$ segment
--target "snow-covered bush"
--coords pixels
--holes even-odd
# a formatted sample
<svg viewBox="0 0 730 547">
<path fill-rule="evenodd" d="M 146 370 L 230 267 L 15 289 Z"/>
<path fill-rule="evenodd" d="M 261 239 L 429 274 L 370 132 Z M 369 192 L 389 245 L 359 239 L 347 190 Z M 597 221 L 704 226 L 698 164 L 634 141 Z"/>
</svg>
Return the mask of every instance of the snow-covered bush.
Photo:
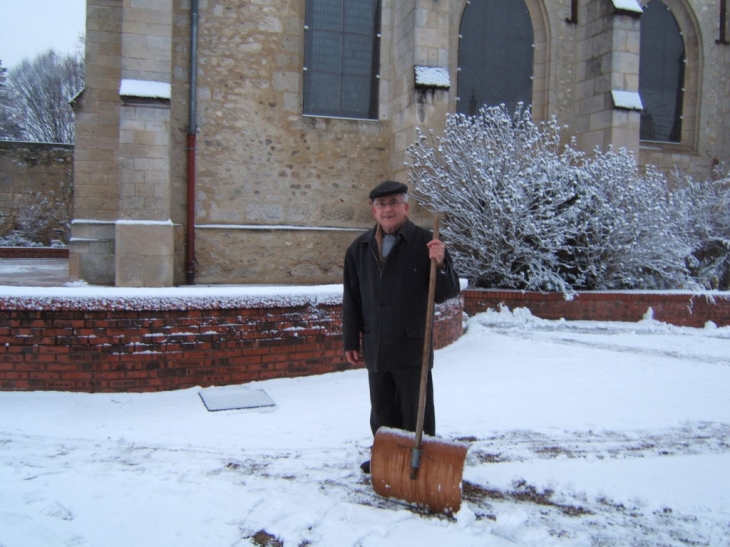
<svg viewBox="0 0 730 547">
<path fill-rule="evenodd" d="M 39 246 L 65 246 L 70 232 L 71 213 L 70 211 L 73 189 L 71 185 L 62 184 L 60 195 L 53 191 L 43 193 L 39 192 L 29 192 L 22 196 L 22 200 L 8 223 L 10 230 L 4 235 L 0 237 L 0 246 L 34 247 Z"/>
<path fill-rule="evenodd" d="M 688 229 L 687 203 L 669 190 L 666 177 L 650 165 L 641 174 L 632 155 L 622 149 L 603 153 L 596 151 L 592 157 L 583 157 L 577 167 L 579 179 L 578 236 L 570 245 L 573 254 L 570 261 L 572 268 L 566 272 L 566 279 L 575 289 L 660 289 L 694 287 L 685 261 L 693 247 L 693 239 Z"/>
<path fill-rule="evenodd" d="M 52 232 L 57 231 L 68 230 L 69 218 L 68 210 L 65 203 L 52 192 L 45 194 L 34 192 L 23 207 L 19 208 L 17 215 L 17 225 L 22 234 L 27 238 L 34 241 L 50 242 Z"/>
<path fill-rule="evenodd" d="M 696 244 L 688 260 L 690 269 L 693 275 L 702 286 L 708 289 L 730 290 L 730 174 L 719 180 L 711 180 L 703 182 L 696 182 L 689 178 L 676 174 L 682 182 L 682 195 L 690 210 L 691 232 L 695 239 Z"/>
<path fill-rule="evenodd" d="M 564 291 L 569 289 L 561 275 L 561 252 L 567 251 L 566 243 L 573 234 L 576 216 L 577 183 L 570 154 L 560 154 L 560 131 L 555 120 L 539 126 L 532 123 L 529 110 L 520 107 L 512 115 L 504 108 L 481 109 L 479 116 L 452 115 L 448 117 L 444 137 L 438 138 L 418 133 L 418 139 L 408 150 L 412 162 L 410 174 L 416 200 L 430 210 L 447 213 L 442 233 L 450 242 L 461 274 L 480 287 L 504 287 Z"/>
<path fill-rule="evenodd" d="M 9 233 L 0 237 L 0 247 L 43 247 L 42 243 L 32 241 L 16 230 L 14 230 Z"/>
<path fill-rule="evenodd" d="M 685 261 L 693 247 L 684 205 L 670 192 L 664 176 L 653 168 L 641 174 L 633 157 L 625 151 L 597 153 L 589 157 L 569 145 L 561 145 L 561 129 L 554 119 L 540 124 L 532 123 L 530 111 L 519 106 L 513 114 L 501 106 L 482 108 L 477 116 L 449 115 L 443 136 L 418 132 L 416 142 L 409 147 L 410 177 L 416 200 L 427 209 L 445 214 L 443 234 L 449 242 L 461 274 L 475 286 L 571 292 L 577 289 L 674 288 L 693 286 Z"/>
</svg>

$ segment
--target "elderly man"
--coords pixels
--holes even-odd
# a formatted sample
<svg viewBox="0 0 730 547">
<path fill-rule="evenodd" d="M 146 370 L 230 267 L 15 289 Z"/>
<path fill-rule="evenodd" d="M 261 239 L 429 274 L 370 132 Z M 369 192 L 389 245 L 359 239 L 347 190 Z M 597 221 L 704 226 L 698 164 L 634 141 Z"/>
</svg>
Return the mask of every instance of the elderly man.
<svg viewBox="0 0 730 547">
<path fill-rule="evenodd" d="M 370 191 L 371 209 L 377 225 L 359 237 L 347 249 L 344 266 L 343 323 L 344 349 L 348 362 L 357 366 L 366 365 L 368 372 L 371 407 L 370 424 L 373 435 L 382 425 L 415 432 L 416 426 L 427 307 L 431 259 L 435 259 L 438 267 L 435 300 L 438 304 L 459 294 L 459 281 L 444 243 L 432 237 L 431 232 L 415 225 L 409 218 L 408 186 L 394 181 L 385 181 Z M 424 430 L 427 435 L 435 436 L 435 418 L 432 377 L 429 371 Z M 369 461 L 362 464 L 362 470 L 369 473 Z M 433 350 L 429 364 L 433 365 Z"/>
</svg>

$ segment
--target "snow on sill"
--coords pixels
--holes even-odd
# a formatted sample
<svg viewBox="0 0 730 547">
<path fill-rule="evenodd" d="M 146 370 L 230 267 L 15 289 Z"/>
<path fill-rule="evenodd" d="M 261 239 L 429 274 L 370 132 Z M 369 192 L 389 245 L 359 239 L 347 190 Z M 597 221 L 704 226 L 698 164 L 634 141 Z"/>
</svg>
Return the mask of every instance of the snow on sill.
<svg viewBox="0 0 730 547">
<path fill-rule="evenodd" d="M 448 68 L 443 67 L 415 66 L 415 83 L 416 87 L 438 88 L 449 89 L 450 87 L 450 77 Z"/>
<path fill-rule="evenodd" d="M 117 220 L 114 224 L 133 225 L 161 225 L 170 226 L 174 223 L 169 219 L 165 221 L 140 220 Z"/>
<path fill-rule="evenodd" d="M 165 221 L 141 220 L 113 220 L 109 221 L 89 219 L 73 219 L 70 224 L 83 224 L 106 225 L 125 224 L 129 225 L 133 224 L 150 225 L 174 225 L 174 223 L 169 219 Z"/>
<path fill-rule="evenodd" d="M 629 12 L 641 14 L 643 11 L 637 0 L 612 0 L 614 7 L 618 10 L 624 12 Z"/>
<path fill-rule="evenodd" d="M 81 88 L 81 89 L 70 98 L 68 102 L 71 104 L 73 104 L 84 92 L 86 88 L 84 87 Z"/>
<path fill-rule="evenodd" d="M 119 92 L 119 96 L 154 98 L 171 99 L 171 87 L 170 83 L 150 81 L 126 79 L 121 81 Z"/>
<path fill-rule="evenodd" d="M 639 92 L 633 92 L 618 90 L 612 90 L 611 92 L 614 105 L 615 108 L 620 109 L 641 111 L 643 110 L 643 106 Z"/>
<path fill-rule="evenodd" d="M 311 226 L 279 225 L 247 225 L 225 224 L 196 224 L 196 228 L 205 229 L 220 229 L 243 230 L 275 230 L 298 231 L 351 231 L 362 232 L 369 228 L 347 228 Z"/>
</svg>

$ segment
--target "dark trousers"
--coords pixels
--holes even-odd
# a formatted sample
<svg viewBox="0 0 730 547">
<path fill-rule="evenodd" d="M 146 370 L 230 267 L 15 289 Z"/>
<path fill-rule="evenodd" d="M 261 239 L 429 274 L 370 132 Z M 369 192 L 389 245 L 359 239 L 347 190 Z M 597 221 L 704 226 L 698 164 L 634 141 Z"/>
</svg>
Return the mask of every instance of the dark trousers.
<svg viewBox="0 0 730 547">
<path fill-rule="evenodd" d="M 421 371 L 419 369 L 404 371 L 381 371 L 368 373 L 370 391 L 371 409 L 370 424 L 374 435 L 381 426 L 390 427 L 410 431 L 416 431 Z M 424 433 L 431 436 L 435 436 L 435 417 L 432 376 L 429 370 L 424 422 Z"/>
</svg>

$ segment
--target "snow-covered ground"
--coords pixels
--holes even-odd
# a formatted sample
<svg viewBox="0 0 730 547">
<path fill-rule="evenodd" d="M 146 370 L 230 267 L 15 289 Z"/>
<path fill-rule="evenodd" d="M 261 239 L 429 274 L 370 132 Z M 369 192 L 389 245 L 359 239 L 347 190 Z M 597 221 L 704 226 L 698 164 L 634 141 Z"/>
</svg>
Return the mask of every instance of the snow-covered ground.
<svg viewBox="0 0 730 547">
<path fill-rule="evenodd" d="M 436 353 L 435 380 L 438 435 L 470 443 L 464 470 L 464 504 L 455 518 L 424 514 L 397 501 L 378 498 L 358 466 L 369 454 L 368 399 L 365 370 L 217 388 L 221 390 L 262 389 L 277 403 L 273 408 L 208 412 L 196 389 L 152 394 L 82 394 L 39 392 L 0 392 L 0 547 L 68 546 L 248 546 L 252 545 L 317 546 L 646 546 L 730 546 L 730 327 L 679 328 L 647 320 L 637 323 L 540 321 L 522 309 L 475 315 L 461 340 Z"/>
</svg>

